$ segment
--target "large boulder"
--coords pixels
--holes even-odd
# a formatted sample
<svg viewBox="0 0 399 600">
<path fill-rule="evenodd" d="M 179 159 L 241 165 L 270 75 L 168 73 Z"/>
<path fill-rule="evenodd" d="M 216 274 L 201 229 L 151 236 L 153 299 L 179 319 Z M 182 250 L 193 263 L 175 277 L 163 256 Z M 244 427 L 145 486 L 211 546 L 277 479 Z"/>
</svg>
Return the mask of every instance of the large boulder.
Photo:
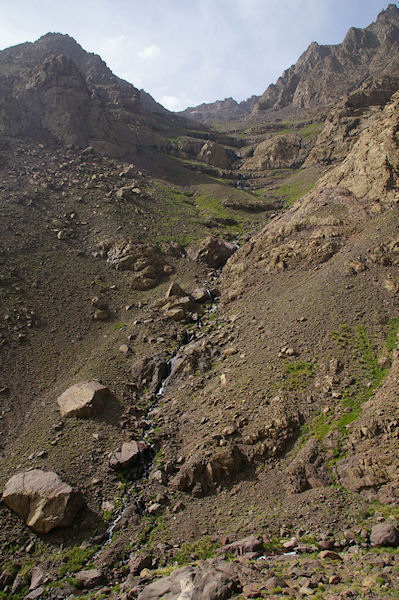
<svg viewBox="0 0 399 600">
<path fill-rule="evenodd" d="M 370 537 L 371 543 L 376 546 L 386 546 L 395 547 L 399 546 L 399 532 L 395 526 L 392 522 L 383 522 L 375 525 L 372 529 Z"/>
<path fill-rule="evenodd" d="M 88 417 L 101 412 L 105 408 L 105 404 L 108 399 L 112 398 L 112 394 L 108 388 L 97 381 L 88 381 L 73 385 L 60 395 L 57 401 L 60 411 L 61 417 Z"/>
<path fill-rule="evenodd" d="M 143 441 L 135 441 L 133 440 L 128 442 L 123 443 L 121 448 L 116 450 L 109 455 L 109 466 L 115 469 L 124 469 L 131 468 L 135 466 L 139 466 L 142 462 L 145 454 L 149 451 L 149 445 Z"/>
<path fill-rule="evenodd" d="M 169 577 L 165 577 L 146 586 L 138 596 L 138 600 L 188 600 L 224 600 L 231 597 L 233 593 L 240 590 L 240 583 L 236 572 L 234 563 L 223 563 L 215 564 L 205 563 L 195 568 L 191 566 L 185 566 L 178 569 L 172 573 Z"/>
<path fill-rule="evenodd" d="M 62 481 L 56 473 L 36 469 L 30 471 L 22 472 L 15 475 L 7 482 L 2 498 L 4 503 L 22 517 L 28 526 L 37 533 L 44 534 L 57 527 L 66 527 L 71 524 L 77 512 L 83 505 L 83 497 L 81 493 Z"/>
<path fill-rule="evenodd" d="M 230 257 L 238 248 L 236 244 L 211 236 L 209 236 L 203 240 L 197 248 L 189 250 L 189 255 L 192 259 L 203 263 L 212 268 L 217 268 L 223 266 Z"/>
</svg>

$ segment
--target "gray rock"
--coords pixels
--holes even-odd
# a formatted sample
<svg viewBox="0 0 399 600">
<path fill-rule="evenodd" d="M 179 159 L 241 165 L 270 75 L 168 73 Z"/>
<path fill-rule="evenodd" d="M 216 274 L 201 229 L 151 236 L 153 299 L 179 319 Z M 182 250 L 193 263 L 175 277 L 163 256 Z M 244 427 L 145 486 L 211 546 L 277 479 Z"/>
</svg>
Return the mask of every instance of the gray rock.
<svg viewBox="0 0 399 600">
<path fill-rule="evenodd" d="M 217 268 L 223 266 L 233 253 L 238 249 L 237 245 L 212 236 L 209 236 L 203 240 L 197 248 L 189 250 L 189 257 L 203 263 L 212 268 Z"/>
<path fill-rule="evenodd" d="M 262 551 L 263 547 L 263 543 L 257 537 L 253 536 L 249 536 L 224 546 L 218 550 L 227 554 L 242 555 L 249 553 L 257 553 Z"/>
<path fill-rule="evenodd" d="M 140 553 L 133 555 L 130 559 L 128 564 L 130 573 L 134 575 L 138 575 L 143 569 L 152 567 L 152 560 L 153 560 L 151 555 L 147 553 Z"/>
</svg>

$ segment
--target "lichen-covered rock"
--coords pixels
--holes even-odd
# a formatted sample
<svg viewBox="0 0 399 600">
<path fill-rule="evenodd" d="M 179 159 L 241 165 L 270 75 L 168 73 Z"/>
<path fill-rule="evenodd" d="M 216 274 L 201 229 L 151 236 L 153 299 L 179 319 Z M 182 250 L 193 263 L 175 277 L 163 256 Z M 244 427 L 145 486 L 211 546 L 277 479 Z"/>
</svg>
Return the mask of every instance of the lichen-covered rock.
<svg viewBox="0 0 399 600">
<path fill-rule="evenodd" d="M 77 512 L 83 506 L 83 497 L 81 493 L 62 481 L 56 473 L 36 469 L 15 474 L 7 483 L 1 499 L 4 503 L 22 517 L 27 525 L 35 532 L 44 534 L 57 527 L 65 527 L 71 524 Z"/>
<path fill-rule="evenodd" d="M 99 413 L 105 408 L 105 404 L 112 396 L 110 390 L 105 386 L 96 381 L 88 381 L 73 385 L 60 395 L 57 401 L 60 411 L 61 417 L 88 417 Z"/>
</svg>

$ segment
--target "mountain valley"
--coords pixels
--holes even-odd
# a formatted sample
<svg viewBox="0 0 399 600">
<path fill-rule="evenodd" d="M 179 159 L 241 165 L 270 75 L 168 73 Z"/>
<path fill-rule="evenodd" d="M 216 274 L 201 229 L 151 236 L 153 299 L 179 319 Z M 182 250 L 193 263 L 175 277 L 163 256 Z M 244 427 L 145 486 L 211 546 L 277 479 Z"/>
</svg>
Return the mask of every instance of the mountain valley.
<svg viewBox="0 0 399 600">
<path fill-rule="evenodd" d="M 3 495 L 0 507 L 0 599 L 222 600 L 232 598 L 395 599 L 399 588 L 399 414 L 396 396 L 399 372 L 399 8 L 391 3 L 367 29 L 350 29 L 342 45 L 313 45 L 261 96 L 239 103 L 230 99 L 172 114 L 146 93 L 114 75 L 99 56 L 86 52 L 71 36 L 55 33 L 0 51 L 0 482 Z"/>
</svg>

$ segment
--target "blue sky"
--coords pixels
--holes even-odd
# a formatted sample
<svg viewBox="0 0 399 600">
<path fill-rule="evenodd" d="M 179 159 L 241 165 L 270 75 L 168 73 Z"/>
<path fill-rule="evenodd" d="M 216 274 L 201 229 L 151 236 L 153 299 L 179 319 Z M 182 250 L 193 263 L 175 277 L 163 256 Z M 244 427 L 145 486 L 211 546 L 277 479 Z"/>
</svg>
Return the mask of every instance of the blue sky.
<svg viewBox="0 0 399 600">
<path fill-rule="evenodd" d="M 284 69 L 293 64 L 312 41 L 324 44 L 341 43 L 349 26 L 364 27 L 376 19 L 378 13 L 389 4 L 381 0 L 82 0 L 0 0 L 0 49 L 26 41 L 33 41 L 48 31 L 55 31 L 72 35 L 86 50 L 100 54 L 116 74 L 152 94 L 154 98 L 172 110 L 179 110 L 188 106 L 230 97 L 241 100 L 264 91 L 269 83 L 274 82 Z"/>
</svg>

